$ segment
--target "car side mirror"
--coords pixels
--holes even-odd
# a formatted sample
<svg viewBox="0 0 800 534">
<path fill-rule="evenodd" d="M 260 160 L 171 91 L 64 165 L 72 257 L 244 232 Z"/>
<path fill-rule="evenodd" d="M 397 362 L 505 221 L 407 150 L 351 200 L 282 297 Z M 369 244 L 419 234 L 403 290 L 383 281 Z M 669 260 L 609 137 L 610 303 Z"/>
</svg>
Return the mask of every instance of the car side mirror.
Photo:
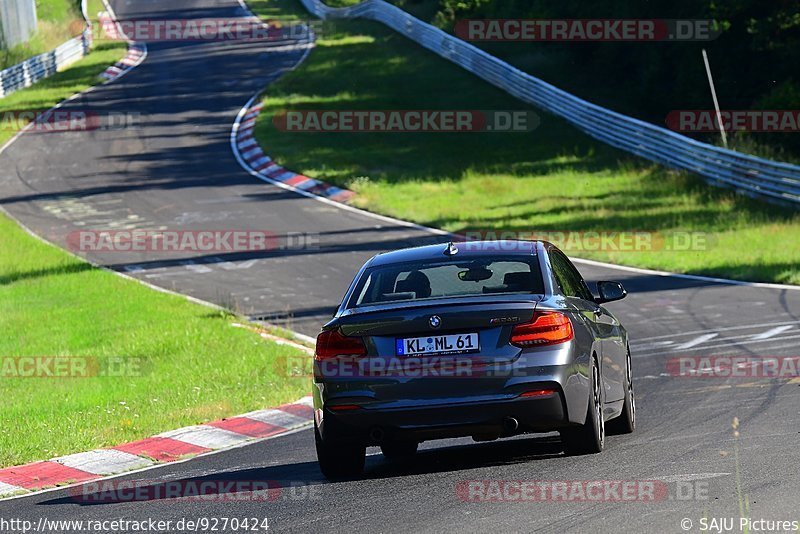
<svg viewBox="0 0 800 534">
<path fill-rule="evenodd" d="M 596 303 L 601 304 L 608 302 L 617 301 L 623 299 L 627 296 L 627 292 L 624 288 L 621 283 L 613 281 L 601 281 L 596 284 L 600 296 L 595 299 Z"/>
</svg>

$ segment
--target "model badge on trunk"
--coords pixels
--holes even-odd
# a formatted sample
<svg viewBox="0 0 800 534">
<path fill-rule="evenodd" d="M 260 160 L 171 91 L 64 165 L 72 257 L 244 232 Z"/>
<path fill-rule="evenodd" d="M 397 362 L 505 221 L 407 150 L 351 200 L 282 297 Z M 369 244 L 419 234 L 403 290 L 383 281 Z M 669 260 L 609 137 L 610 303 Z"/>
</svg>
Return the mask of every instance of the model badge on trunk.
<svg viewBox="0 0 800 534">
<path fill-rule="evenodd" d="M 498 318 L 494 318 L 490 319 L 490 323 L 491 325 L 502 324 L 514 323 L 519 322 L 519 317 L 500 317 Z"/>
</svg>

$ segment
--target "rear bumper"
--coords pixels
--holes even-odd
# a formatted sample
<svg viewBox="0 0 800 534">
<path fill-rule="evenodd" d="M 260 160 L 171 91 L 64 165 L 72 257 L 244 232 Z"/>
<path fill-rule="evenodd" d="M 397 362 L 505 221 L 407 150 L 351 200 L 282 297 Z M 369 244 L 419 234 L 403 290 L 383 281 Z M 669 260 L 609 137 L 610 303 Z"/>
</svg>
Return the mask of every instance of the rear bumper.
<svg viewBox="0 0 800 534">
<path fill-rule="evenodd" d="M 503 420 L 511 417 L 518 421 L 518 432 L 548 432 L 584 422 L 589 398 L 589 353 L 579 350 L 575 341 L 565 344 L 522 351 L 514 361 L 507 364 L 497 364 L 484 374 L 475 373 L 462 377 L 393 376 L 389 377 L 347 377 L 326 375 L 320 367 L 315 368 L 314 393 L 315 418 L 322 437 L 327 440 L 361 442 L 377 444 L 372 431 L 378 428 L 384 439 L 413 439 L 419 441 L 467 436 L 476 436 L 489 439 L 511 434 Z M 551 388 L 555 393 L 542 397 L 522 397 L 522 393 Z M 334 410 L 343 406 L 351 408 L 346 410 Z"/>
<path fill-rule="evenodd" d="M 570 426 L 563 394 L 559 391 L 547 397 L 535 398 L 520 397 L 486 402 L 468 402 L 453 404 L 421 405 L 412 407 L 389 409 L 377 409 L 363 408 L 344 411 L 333 411 L 329 408 L 323 409 L 323 416 L 318 418 L 320 434 L 323 439 L 338 442 L 355 442 L 376 445 L 382 441 L 403 440 L 420 441 L 469 436 L 491 439 L 522 432 L 544 432 Z M 520 426 L 514 431 L 510 431 L 508 418 L 514 418 Z"/>
</svg>

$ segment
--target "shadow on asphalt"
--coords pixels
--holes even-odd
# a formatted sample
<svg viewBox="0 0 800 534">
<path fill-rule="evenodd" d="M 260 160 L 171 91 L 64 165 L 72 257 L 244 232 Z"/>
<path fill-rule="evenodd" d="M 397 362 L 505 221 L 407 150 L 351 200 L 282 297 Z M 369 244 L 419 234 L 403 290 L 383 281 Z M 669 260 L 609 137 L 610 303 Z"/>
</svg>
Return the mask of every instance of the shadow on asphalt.
<svg viewBox="0 0 800 534">
<path fill-rule="evenodd" d="M 315 461 L 232 471 L 223 471 L 208 475 L 166 481 L 140 480 L 114 480 L 91 482 L 68 489 L 68 496 L 41 502 L 40 505 L 64 505 L 95 506 L 134 502 L 196 500 L 202 502 L 260 499 L 266 501 L 279 500 L 282 491 L 289 491 L 301 481 L 306 492 L 309 486 L 334 484 L 323 477 Z M 364 473 L 360 480 L 369 481 L 437 473 L 441 473 L 524 463 L 562 456 L 561 442 L 557 436 L 543 436 L 475 444 L 449 446 L 422 450 L 408 462 L 389 462 L 380 454 L 368 456 Z M 258 498 L 240 494 L 237 498 L 237 491 L 247 491 L 254 484 L 260 484 Z M 180 492 L 188 497 L 175 498 L 176 489 Z"/>
</svg>

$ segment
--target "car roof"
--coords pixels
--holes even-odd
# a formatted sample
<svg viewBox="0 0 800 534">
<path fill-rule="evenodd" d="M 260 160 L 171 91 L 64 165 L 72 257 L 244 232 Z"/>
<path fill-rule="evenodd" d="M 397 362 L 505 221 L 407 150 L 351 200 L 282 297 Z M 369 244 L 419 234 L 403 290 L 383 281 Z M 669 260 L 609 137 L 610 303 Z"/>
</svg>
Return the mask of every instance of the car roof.
<svg viewBox="0 0 800 534">
<path fill-rule="evenodd" d="M 368 262 L 367 266 L 372 267 L 399 263 L 421 261 L 430 261 L 465 258 L 508 256 L 535 256 L 541 247 L 547 247 L 552 245 L 543 241 L 499 240 L 486 241 L 444 242 L 437 244 L 401 249 L 376 255 Z M 445 254 L 452 247 L 458 251 L 454 254 Z"/>
</svg>

